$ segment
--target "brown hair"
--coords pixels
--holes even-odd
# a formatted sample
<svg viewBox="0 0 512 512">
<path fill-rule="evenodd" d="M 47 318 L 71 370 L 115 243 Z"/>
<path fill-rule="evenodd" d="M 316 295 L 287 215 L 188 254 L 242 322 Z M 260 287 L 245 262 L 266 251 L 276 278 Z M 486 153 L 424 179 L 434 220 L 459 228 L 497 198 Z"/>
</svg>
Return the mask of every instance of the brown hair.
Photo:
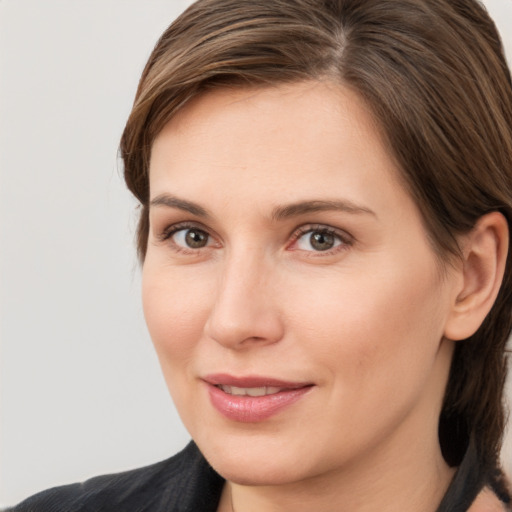
<svg viewBox="0 0 512 512">
<path fill-rule="evenodd" d="M 259 0 L 198 0 L 169 27 L 158 42 L 142 74 L 134 105 L 120 143 L 127 185 L 142 205 L 138 234 L 138 253 L 143 261 L 148 238 L 149 162 L 152 143 L 166 122 L 191 98 L 214 87 L 239 85 L 264 86 L 287 82 L 327 78 L 353 88 L 365 99 L 380 124 L 399 165 L 405 183 L 420 210 L 435 250 L 444 258 L 458 254 L 456 236 L 472 229 L 479 217 L 491 211 L 501 211 L 512 223 L 512 86 L 500 39 L 494 24 L 477 0 Z M 509 253 L 504 281 L 494 307 L 474 337 L 457 343 L 440 423 L 440 442 L 447 462 L 459 465 L 471 436 L 482 464 L 496 464 L 504 428 L 503 386 L 506 374 L 505 348 L 512 321 L 512 267 Z"/>
</svg>

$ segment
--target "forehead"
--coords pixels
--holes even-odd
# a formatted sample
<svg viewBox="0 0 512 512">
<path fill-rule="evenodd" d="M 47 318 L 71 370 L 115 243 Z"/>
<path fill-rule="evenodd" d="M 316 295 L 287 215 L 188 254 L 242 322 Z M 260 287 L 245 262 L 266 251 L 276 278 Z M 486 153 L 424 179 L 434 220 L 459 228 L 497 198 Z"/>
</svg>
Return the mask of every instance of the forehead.
<svg viewBox="0 0 512 512">
<path fill-rule="evenodd" d="M 295 196 L 312 193 L 326 196 L 351 194 L 353 202 L 370 201 L 377 204 L 385 202 L 383 186 L 403 197 L 405 191 L 399 183 L 397 165 L 369 109 L 359 96 L 350 89 L 328 82 L 304 82 L 265 88 L 227 88 L 203 94 L 184 106 L 167 124 L 155 140 L 152 150 L 150 176 L 151 197 L 171 191 L 190 196 L 213 193 L 227 197 L 239 194 L 241 184 L 248 199 L 264 188 L 266 196 L 274 201 L 293 201 L 301 198 Z"/>
<path fill-rule="evenodd" d="M 258 87 L 227 87 L 204 93 L 192 99 L 180 109 L 164 127 L 154 141 L 151 154 L 151 169 L 155 169 L 155 153 L 161 153 L 164 146 L 173 150 L 173 160 L 177 163 L 181 154 L 198 144 L 196 155 L 198 159 L 214 148 L 217 158 L 232 156 L 236 151 L 273 149 L 273 153 L 278 155 L 289 150 L 289 144 L 295 145 L 295 149 L 306 152 L 329 145 L 336 137 L 340 142 L 344 140 L 354 145 L 354 149 L 364 152 L 370 142 L 373 147 L 373 156 L 382 160 L 390 160 L 390 167 L 396 167 L 391 150 L 384 140 L 379 126 L 368 107 L 356 92 L 327 80 L 323 81 L 309 81 L 262 88 Z M 234 131 L 238 142 L 244 142 L 243 146 L 236 147 L 228 143 Z M 215 142 L 223 142 L 218 147 Z M 167 164 L 174 164 L 170 159 Z M 213 146 L 206 145 L 209 141 Z M 294 156 L 288 153 L 290 159 Z"/>
</svg>

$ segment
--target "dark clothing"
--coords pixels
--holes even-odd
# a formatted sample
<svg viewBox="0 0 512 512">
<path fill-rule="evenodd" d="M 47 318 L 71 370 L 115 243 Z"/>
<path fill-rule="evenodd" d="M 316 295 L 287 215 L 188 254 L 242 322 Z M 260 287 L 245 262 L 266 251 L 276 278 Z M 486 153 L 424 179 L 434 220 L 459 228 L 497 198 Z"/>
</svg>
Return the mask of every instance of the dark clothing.
<svg viewBox="0 0 512 512">
<path fill-rule="evenodd" d="M 211 467 L 192 441 L 184 450 L 171 458 L 150 466 L 122 473 L 97 477 L 80 484 L 73 484 L 44 491 L 26 500 L 7 512 L 204 512 L 216 512 L 220 498 L 224 481 Z M 504 503 L 510 503 L 505 489 L 500 489 L 494 478 L 481 474 L 472 451 L 468 450 L 464 461 L 454 479 L 437 512 L 466 512 L 478 493 L 486 485 L 493 489 Z"/>
<path fill-rule="evenodd" d="M 473 443 L 470 443 L 462 462 L 457 471 L 443 499 L 436 512 L 466 512 L 484 487 L 490 489 L 496 496 L 503 505 L 503 510 L 509 511 L 511 504 L 510 496 L 502 472 L 496 467 L 485 469 L 479 464 L 477 453 Z"/>
<path fill-rule="evenodd" d="M 168 459 L 149 466 L 121 473 L 96 477 L 79 484 L 73 484 L 46 490 L 29 498 L 7 512 L 185 512 L 216 512 L 224 481 L 209 465 L 192 441 L 183 451 Z"/>
</svg>

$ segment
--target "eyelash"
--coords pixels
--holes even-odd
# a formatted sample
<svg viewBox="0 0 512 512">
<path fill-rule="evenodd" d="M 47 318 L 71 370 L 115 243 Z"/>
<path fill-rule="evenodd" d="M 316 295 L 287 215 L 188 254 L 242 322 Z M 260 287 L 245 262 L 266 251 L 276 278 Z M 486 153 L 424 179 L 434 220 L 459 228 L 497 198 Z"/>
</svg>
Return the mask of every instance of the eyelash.
<svg viewBox="0 0 512 512">
<path fill-rule="evenodd" d="M 158 236 L 159 241 L 165 241 L 172 237 L 175 233 L 181 230 L 190 229 L 195 229 L 202 230 L 206 232 L 206 230 L 200 226 L 194 223 L 188 222 L 183 222 L 167 226 Z"/>
<path fill-rule="evenodd" d="M 189 230 L 195 230 L 205 232 L 211 239 L 211 235 L 209 234 L 207 229 L 199 224 L 191 222 L 182 222 L 166 227 L 157 237 L 160 242 L 166 242 L 171 240 L 174 235 L 180 231 Z M 188 249 L 177 244 L 173 242 L 173 247 L 175 251 L 188 254 L 197 254 L 198 249 L 190 248 Z"/>
<path fill-rule="evenodd" d="M 319 233 L 323 235 L 331 236 L 338 240 L 339 244 L 330 249 L 314 251 L 304 251 L 312 254 L 309 256 L 331 255 L 347 249 L 354 244 L 354 238 L 346 232 L 321 224 L 309 224 L 301 226 L 295 230 L 291 237 L 292 241 L 289 247 L 295 244 L 304 236 L 308 234 Z M 299 249 L 291 249 L 294 250 L 301 250 Z"/>
<path fill-rule="evenodd" d="M 304 235 L 316 233 L 333 237 L 340 243 L 331 249 L 314 251 L 303 251 L 316 255 L 330 255 L 348 249 L 354 242 L 353 237 L 347 233 L 325 225 L 317 224 L 308 224 L 299 227 L 291 235 L 291 242 L 286 246 L 289 248 L 298 242 Z M 166 227 L 158 237 L 159 242 L 166 242 L 172 239 L 173 236 L 180 231 L 187 230 L 195 230 L 204 232 L 207 236 L 211 238 L 211 236 L 206 228 L 199 224 L 191 222 L 183 222 Z M 196 254 L 201 249 L 187 248 L 183 247 L 173 242 L 173 247 L 177 252 L 181 252 L 189 254 Z M 293 250 L 301 250 L 299 249 L 290 249 Z"/>
</svg>

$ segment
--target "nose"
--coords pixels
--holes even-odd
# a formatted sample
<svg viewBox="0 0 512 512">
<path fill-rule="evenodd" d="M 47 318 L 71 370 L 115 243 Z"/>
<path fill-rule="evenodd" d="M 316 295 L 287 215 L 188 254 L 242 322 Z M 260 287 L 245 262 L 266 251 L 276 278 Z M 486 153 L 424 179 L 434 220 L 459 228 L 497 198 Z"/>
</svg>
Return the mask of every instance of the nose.
<svg viewBox="0 0 512 512">
<path fill-rule="evenodd" d="M 205 325 L 205 334 L 218 343 L 228 348 L 238 350 L 254 346 L 262 346 L 278 342 L 283 336 L 284 332 L 283 319 L 275 300 L 276 296 L 275 291 L 278 282 L 273 277 L 273 272 L 270 265 L 266 265 L 263 258 L 241 256 L 231 258 L 223 263 L 223 270 L 219 276 L 216 293 L 215 300 Z"/>
</svg>

